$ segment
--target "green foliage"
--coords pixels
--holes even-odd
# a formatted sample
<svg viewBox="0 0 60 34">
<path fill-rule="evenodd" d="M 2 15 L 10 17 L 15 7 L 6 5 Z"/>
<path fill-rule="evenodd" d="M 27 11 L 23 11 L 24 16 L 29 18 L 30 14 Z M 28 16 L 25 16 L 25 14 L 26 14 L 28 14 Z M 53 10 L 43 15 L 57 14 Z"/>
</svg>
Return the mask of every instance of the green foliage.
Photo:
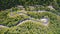
<svg viewBox="0 0 60 34">
<path fill-rule="evenodd" d="M 38 19 L 43 17 L 44 16 L 48 16 L 50 19 L 52 15 L 53 16 L 54 16 L 53 18 L 57 19 L 55 17 L 58 17 L 53 14 L 54 13 L 48 12 L 28 12 L 26 13 L 32 17 L 38 18 Z"/>
<path fill-rule="evenodd" d="M 27 22 L 26 22 L 18 26 L 14 27 L 13 26 L 10 30 L 9 28 L 9 32 L 8 30 L 6 34 L 10 34 L 8 33 L 13 34 L 40 34 L 41 33 L 42 34 L 41 30 L 42 31 L 46 29 L 44 29 L 45 27 L 40 25 L 40 23 L 30 22 L 31 21 Z M 42 28 L 43 28 L 43 29 L 42 30 Z M 12 30 L 11 31 L 11 29 L 12 29 Z"/>
<path fill-rule="evenodd" d="M 4 32 L 8 30 L 8 28 L 2 27 L 0 27 L 0 34 L 4 34 Z"/>
<path fill-rule="evenodd" d="M 27 14 L 31 16 L 32 17 L 37 18 L 35 19 L 39 19 L 43 17 L 48 17 L 49 18 L 51 23 L 55 23 L 54 26 L 56 23 L 56 25 L 58 28 L 57 24 L 60 24 L 59 23 L 58 19 L 60 19 L 56 17 L 59 17 L 55 14 L 50 12 L 42 12 L 38 13 L 34 12 L 28 12 Z"/>
<path fill-rule="evenodd" d="M 44 33 L 49 34 L 58 34 L 60 29 L 58 28 L 60 27 L 57 27 L 56 23 L 51 24 L 51 22 L 48 26 L 48 27 L 43 26 L 39 23 L 37 22 L 33 22 L 30 21 L 26 22 L 18 26 L 13 27 L 6 31 L 4 32 L 7 34 L 46 34 Z M 54 24 L 55 24 L 55 25 L 54 26 Z"/>
<path fill-rule="evenodd" d="M 7 10 L 6 12 L 2 11 L 1 10 L 0 17 L 0 24 L 7 26 L 11 27 L 10 28 L 6 28 L 5 30 L 5 26 L 3 30 L 3 27 L 0 31 L 1 31 L 0 34 L 46 34 L 44 33 L 49 34 L 59 34 L 60 32 L 60 18 L 59 20 L 60 16 L 57 15 L 53 13 L 49 12 L 34 12 L 30 11 L 32 12 L 27 11 L 27 15 L 28 15 L 37 19 L 39 19 L 43 17 L 48 17 L 50 19 L 50 23 L 49 23 L 48 27 L 44 26 L 39 22 L 36 22 L 28 21 L 18 26 L 15 26 L 19 20 L 23 20 L 27 18 L 28 18 L 28 17 L 24 15 L 20 15 L 14 18 L 12 18 L 8 16 L 7 16 L 9 12 Z M 12 28 L 12 26 L 13 26 L 13 27 Z"/>
<path fill-rule="evenodd" d="M 0 10 L 3 9 L 5 9 L 17 6 L 18 5 L 28 6 L 29 5 L 49 5 L 55 2 L 53 1 L 55 0 L 0 0 Z"/>
<path fill-rule="evenodd" d="M 11 19 L 8 15 L 9 12 L 8 11 L 4 12 L 6 11 L 1 11 L 0 14 L 0 24 L 11 27 L 11 26 L 15 26 L 18 22 L 18 21 L 23 20 L 27 18 L 28 18 L 28 16 L 22 15 L 17 16 L 14 18 L 11 17 Z"/>
<path fill-rule="evenodd" d="M 57 3 L 60 7 L 60 0 L 57 0 Z"/>
<path fill-rule="evenodd" d="M 14 8 L 12 8 L 12 13 L 14 13 L 14 16 L 13 17 L 10 16 L 11 10 L 9 9 L 10 10 L 0 11 L 0 25 L 6 26 L 6 27 L 2 27 L 0 26 L 0 34 L 60 34 L 60 16 L 59 15 L 60 15 L 60 0 L 0 0 L 0 10 L 2 10 L 2 9 L 8 9 L 8 8 L 14 7 Z M 24 21 L 24 19 L 30 18 L 29 17 L 32 17 L 36 19 L 40 19 L 44 17 L 46 17 L 50 19 L 50 21 L 47 27 L 41 24 L 40 22 L 35 22 L 34 21 L 32 22 L 32 21 L 27 21 L 27 22 L 23 23 L 18 26 L 15 25 L 19 24 L 18 22 L 21 21 L 21 20 Z M 28 11 L 24 11 L 27 12 L 26 15 L 19 15 L 19 14 L 17 14 L 16 12 L 20 11 L 21 10 L 14 6 L 21 5 L 24 6 L 25 10 L 28 10 Z M 37 11 L 36 10 L 45 10 L 49 12 L 34 12 L 33 10 Z M 55 10 L 52 9 L 51 11 L 49 8 L 47 7 L 48 5 L 52 5 Z M 32 11 L 30 11 L 30 8 L 28 6 L 34 6 L 34 9 L 32 9 Z M 36 7 L 36 5 L 41 5 L 42 6 Z M 24 14 L 24 12 L 22 14 Z M 7 29 L 6 27 L 8 27 Z M 15 17 L 15 16 L 17 16 Z M 10 27 L 10 28 L 9 28 Z"/>
</svg>

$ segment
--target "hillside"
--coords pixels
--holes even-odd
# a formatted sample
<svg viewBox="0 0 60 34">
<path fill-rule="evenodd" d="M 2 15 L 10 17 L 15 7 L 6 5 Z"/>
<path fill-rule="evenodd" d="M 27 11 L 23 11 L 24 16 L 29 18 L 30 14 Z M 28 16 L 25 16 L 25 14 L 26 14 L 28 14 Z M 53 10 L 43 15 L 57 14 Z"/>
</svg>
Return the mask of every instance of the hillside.
<svg viewBox="0 0 60 34">
<path fill-rule="evenodd" d="M 15 0 L 17 1 L 13 0 L 9 0 L 11 1 L 5 0 L 0 0 L 1 5 L 0 8 L 1 12 L 0 10 L 0 34 L 60 34 L 60 3 L 59 5 L 60 1 L 58 0 Z M 7 3 L 8 3 L 8 4 L 7 5 Z"/>
</svg>

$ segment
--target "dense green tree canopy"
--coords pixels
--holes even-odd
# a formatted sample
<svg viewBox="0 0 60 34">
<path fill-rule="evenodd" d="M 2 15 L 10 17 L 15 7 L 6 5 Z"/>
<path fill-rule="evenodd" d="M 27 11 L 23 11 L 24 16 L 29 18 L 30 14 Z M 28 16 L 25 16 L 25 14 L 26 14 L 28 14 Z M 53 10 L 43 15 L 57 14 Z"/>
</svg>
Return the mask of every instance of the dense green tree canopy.
<svg viewBox="0 0 60 34">
<path fill-rule="evenodd" d="M 51 5 L 53 3 L 57 4 L 56 3 L 58 3 L 59 6 L 60 1 L 58 0 L 56 1 L 58 2 L 55 3 L 56 0 L 0 0 L 0 10 L 3 9 L 5 9 L 13 7 L 17 5 L 24 5 L 22 6 L 31 5 Z"/>
</svg>

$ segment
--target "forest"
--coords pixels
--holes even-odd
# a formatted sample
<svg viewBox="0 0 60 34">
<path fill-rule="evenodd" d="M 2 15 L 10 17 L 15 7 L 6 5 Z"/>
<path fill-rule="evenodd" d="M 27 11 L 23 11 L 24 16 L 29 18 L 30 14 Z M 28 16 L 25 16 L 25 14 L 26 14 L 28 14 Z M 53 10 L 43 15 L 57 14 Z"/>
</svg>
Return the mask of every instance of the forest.
<svg viewBox="0 0 60 34">
<path fill-rule="evenodd" d="M 8 9 L 9 8 L 14 7 L 18 5 L 21 5 L 25 7 L 30 5 L 34 6 L 35 5 L 42 5 L 44 6 L 47 5 L 45 6 L 49 5 L 53 5 L 55 7 L 53 8 L 59 9 L 60 5 L 60 0 L 0 0 L 0 10 Z"/>
<path fill-rule="evenodd" d="M 60 34 L 60 0 L 0 0 L 0 34 Z"/>
</svg>

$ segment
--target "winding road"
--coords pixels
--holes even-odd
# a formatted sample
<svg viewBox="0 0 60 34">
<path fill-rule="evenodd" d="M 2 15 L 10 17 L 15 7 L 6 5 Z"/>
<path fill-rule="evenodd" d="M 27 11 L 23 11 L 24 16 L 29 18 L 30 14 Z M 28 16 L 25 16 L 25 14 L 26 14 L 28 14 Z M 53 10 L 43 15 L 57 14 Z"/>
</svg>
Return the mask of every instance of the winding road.
<svg viewBox="0 0 60 34">
<path fill-rule="evenodd" d="M 28 12 L 25 11 L 23 12 L 18 12 L 15 14 L 24 15 L 29 16 L 29 18 L 23 20 L 17 21 L 19 22 L 15 25 L 18 26 L 19 26 L 19 25 L 28 21 L 36 22 L 40 22 L 40 19 L 36 19 L 26 14 Z M 45 11 L 32 11 L 35 12 L 47 12 Z M 4 27 L 9 28 L 9 27 L 1 25 L 0 26 L 0 27 Z"/>
<path fill-rule="evenodd" d="M 36 22 L 40 22 L 40 19 L 36 19 L 30 16 L 25 13 L 21 12 L 17 13 L 18 14 L 23 15 L 21 14 L 28 16 L 29 16 L 29 18 L 22 20 L 19 21 L 17 25 L 18 26 L 23 23 L 27 22 L 28 21 Z M 39 12 L 47 12 L 45 11 L 38 11 Z M 36 11 L 34 11 L 34 12 L 38 12 Z M 46 22 L 46 24 L 47 24 L 47 23 Z"/>
<path fill-rule="evenodd" d="M 23 20 L 17 21 L 19 22 L 15 25 L 18 26 L 19 26 L 19 25 L 28 21 L 36 22 L 40 22 L 40 19 L 34 19 L 36 18 L 29 16 L 31 15 L 25 14 L 28 12 L 24 10 L 17 12 L 16 14 L 28 16 L 30 17 Z M 44 10 L 43 10 L 40 10 L 36 11 L 32 11 L 33 12 L 49 12 Z M 9 28 L 8 26 L 0 25 L 0 27 L 4 27 Z M 48 6 L 48 8 L 53 9 L 55 9 L 51 6 Z M 11 14 L 12 17 L 14 14 Z M 12 12 L 11 11 L 11 13 L 12 13 Z M 47 23 L 48 23 L 48 22 L 47 21 Z M 46 24 L 46 23 L 45 22 L 45 24 Z M 31 12 L 31 11 L 30 11 L 30 12 Z"/>
<path fill-rule="evenodd" d="M 2 27 L 6 28 L 10 28 L 10 27 L 2 25 L 0 25 L 1 28 L 4 28 Z"/>
</svg>

